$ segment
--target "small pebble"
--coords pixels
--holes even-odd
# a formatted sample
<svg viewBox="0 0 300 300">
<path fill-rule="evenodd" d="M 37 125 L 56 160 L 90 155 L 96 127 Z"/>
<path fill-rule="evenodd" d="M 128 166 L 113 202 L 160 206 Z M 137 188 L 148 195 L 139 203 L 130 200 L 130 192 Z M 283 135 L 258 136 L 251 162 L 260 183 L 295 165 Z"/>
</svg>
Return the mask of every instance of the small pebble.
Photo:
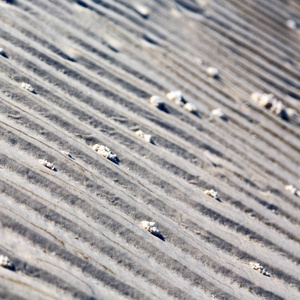
<svg viewBox="0 0 300 300">
<path fill-rule="evenodd" d="M 93 150 L 97 152 L 99 154 L 108 159 L 117 164 L 119 163 L 119 160 L 116 154 L 113 154 L 109 148 L 103 145 L 96 144 L 93 146 Z"/>
<path fill-rule="evenodd" d="M 185 110 L 194 114 L 198 115 L 198 111 L 195 105 L 190 102 L 187 102 L 183 107 Z"/>
<path fill-rule="evenodd" d="M 21 85 L 21 87 L 27 90 L 28 90 L 28 91 L 33 93 L 34 92 L 34 88 L 29 84 L 22 82 Z"/>
<path fill-rule="evenodd" d="M 136 5 L 134 6 L 137 13 L 141 16 L 146 19 L 148 18 L 150 13 L 150 9 L 148 7 L 141 5 Z"/>
<path fill-rule="evenodd" d="M 220 118 L 226 121 L 228 120 L 227 118 L 220 108 L 218 108 L 211 111 L 211 116 L 215 116 Z"/>
<path fill-rule="evenodd" d="M 52 170 L 56 170 L 56 169 L 53 164 L 53 163 L 48 162 L 47 160 L 41 159 L 40 158 L 39 163 L 48 168 Z"/>
<path fill-rule="evenodd" d="M 1 267 L 13 270 L 14 268 L 14 266 L 11 260 L 6 256 L 0 255 L 0 266 L 3 266 Z"/>
<path fill-rule="evenodd" d="M 143 221 L 142 220 L 141 225 L 145 230 L 146 230 L 150 232 L 151 234 L 156 235 L 160 235 L 160 233 L 156 226 L 155 222 Z"/>
<path fill-rule="evenodd" d="M 151 105 L 156 107 L 161 110 L 164 110 L 164 102 L 159 96 L 153 95 L 155 96 L 151 96 L 149 100 L 149 102 Z"/>
<path fill-rule="evenodd" d="M 137 135 L 138 136 L 145 140 L 149 143 L 155 144 L 154 143 L 154 141 L 151 135 L 147 134 L 145 134 L 142 130 L 138 130 L 135 132 Z"/>
<path fill-rule="evenodd" d="M 220 76 L 217 68 L 212 67 L 208 67 L 206 70 L 207 75 L 211 77 L 216 79 L 220 78 Z"/>
<path fill-rule="evenodd" d="M 186 101 L 183 96 L 181 91 L 177 90 L 178 91 L 172 91 L 166 94 L 166 98 L 171 101 L 175 103 L 176 105 L 180 106 L 184 106 L 186 103 Z"/>
<path fill-rule="evenodd" d="M 294 30 L 298 28 L 298 23 L 294 20 L 290 20 L 292 19 L 286 21 L 286 26 L 291 29 Z"/>
<path fill-rule="evenodd" d="M 70 159 L 75 160 L 69 152 L 65 151 L 61 151 L 61 153 L 69 157 Z"/>
<path fill-rule="evenodd" d="M 3 48 L 0 47 L 0 55 L 6 58 L 8 58 L 7 54 L 6 53 Z"/>
<path fill-rule="evenodd" d="M 204 191 L 205 194 L 219 201 L 220 201 L 218 194 L 218 192 L 212 189 L 210 190 L 208 190 Z"/>
<path fill-rule="evenodd" d="M 300 197 L 300 191 L 292 185 L 287 185 L 286 187 L 285 185 L 285 190 L 286 190 L 292 194 Z"/>
</svg>

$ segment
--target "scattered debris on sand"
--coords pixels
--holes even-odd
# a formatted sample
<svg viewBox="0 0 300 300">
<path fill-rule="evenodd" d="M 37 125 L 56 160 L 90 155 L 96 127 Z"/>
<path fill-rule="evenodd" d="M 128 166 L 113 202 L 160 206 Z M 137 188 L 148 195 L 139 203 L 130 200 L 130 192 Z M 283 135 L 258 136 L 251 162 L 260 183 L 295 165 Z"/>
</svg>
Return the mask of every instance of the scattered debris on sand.
<svg viewBox="0 0 300 300">
<path fill-rule="evenodd" d="M 255 270 L 259 270 L 260 272 L 261 273 L 266 276 L 270 277 L 270 275 L 263 266 L 262 267 L 259 263 L 255 262 L 251 262 L 248 264 L 252 267 L 251 268 Z"/>
<path fill-rule="evenodd" d="M 27 90 L 28 90 L 28 91 L 33 93 L 34 91 L 34 89 L 30 84 L 23 82 L 21 83 L 21 87 Z"/>
<path fill-rule="evenodd" d="M 155 96 L 151 96 L 149 100 L 149 103 L 153 106 L 157 107 L 158 109 L 163 110 L 165 109 L 164 104 L 164 100 L 162 99 L 158 96 L 154 95 Z"/>
<path fill-rule="evenodd" d="M 217 68 L 212 67 L 208 67 L 206 70 L 207 75 L 213 78 L 218 79 L 220 78 L 220 76 Z"/>
<path fill-rule="evenodd" d="M 177 90 L 178 91 L 172 91 L 166 94 L 166 98 L 171 101 L 175 103 L 176 105 L 180 106 L 184 106 L 187 102 L 184 98 L 181 91 Z"/>
<path fill-rule="evenodd" d="M 151 234 L 159 236 L 160 235 L 161 235 L 159 231 L 156 226 L 155 222 L 143 221 L 142 220 L 141 225 L 145 230 L 146 230 L 150 232 Z"/>
<path fill-rule="evenodd" d="M 119 160 L 116 154 L 113 154 L 109 148 L 103 145 L 96 144 L 93 146 L 93 150 L 97 152 L 99 154 L 108 159 L 117 164 L 119 163 Z"/>
<path fill-rule="evenodd" d="M 279 116 L 283 119 L 287 120 L 289 119 L 286 108 L 281 101 L 280 101 L 272 94 L 268 94 L 257 92 L 255 92 L 250 95 L 251 100 L 259 104 L 259 105 L 268 109 L 273 113 Z"/>
<path fill-rule="evenodd" d="M 286 21 L 286 26 L 291 29 L 294 30 L 296 30 L 299 26 L 297 22 L 294 20 L 290 19 Z"/>
<path fill-rule="evenodd" d="M 0 55 L 6 58 L 8 58 L 7 54 L 6 53 L 3 48 L 0 47 Z"/>
<path fill-rule="evenodd" d="M 204 191 L 205 194 L 219 201 L 220 201 L 218 194 L 218 192 L 212 189 L 210 190 L 208 190 Z"/>
<path fill-rule="evenodd" d="M 136 135 L 140 137 L 149 143 L 155 144 L 154 143 L 154 141 L 151 135 L 149 134 L 145 134 L 142 130 L 138 130 L 134 133 L 136 133 Z"/>
<path fill-rule="evenodd" d="M 56 169 L 53 164 L 53 163 L 48 162 L 47 160 L 41 159 L 40 158 L 39 163 L 48 168 L 54 171 L 56 170 Z"/>
<path fill-rule="evenodd" d="M 4 268 L 11 269 L 9 270 L 14 270 L 14 266 L 11 260 L 6 256 L 0 255 L 0 266 Z"/>
<path fill-rule="evenodd" d="M 286 190 L 292 194 L 297 196 L 300 197 L 300 191 L 292 185 L 287 185 L 286 187 L 285 185 L 285 190 Z"/>
<path fill-rule="evenodd" d="M 211 117 L 215 116 L 220 118 L 225 121 L 228 121 L 228 119 L 220 108 L 218 108 L 211 111 Z"/>
</svg>

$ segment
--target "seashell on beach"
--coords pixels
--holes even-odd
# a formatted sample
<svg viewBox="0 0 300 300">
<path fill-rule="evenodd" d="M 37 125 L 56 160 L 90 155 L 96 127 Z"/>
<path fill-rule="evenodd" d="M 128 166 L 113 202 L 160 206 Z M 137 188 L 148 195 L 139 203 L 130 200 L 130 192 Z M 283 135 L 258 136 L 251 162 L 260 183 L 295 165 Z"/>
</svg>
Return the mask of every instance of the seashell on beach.
<svg viewBox="0 0 300 300">
<path fill-rule="evenodd" d="M 142 130 L 138 130 L 134 133 L 137 133 L 135 134 L 149 143 L 152 143 L 153 145 L 154 141 L 151 135 L 147 134 L 145 134 Z"/>
<path fill-rule="evenodd" d="M 299 25 L 298 24 L 295 20 L 290 19 L 286 21 L 286 26 L 289 28 L 293 30 L 297 29 Z"/>
<path fill-rule="evenodd" d="M 149 103 L 153 106 L 157 107 L 159 109 L 163 110 L 164 108 L 164 100 L 162 100 L 159 96 L 153 95 L 155 96 L 151 96 L 149 100 Z"/>
<path fill-rule="evenodd" d="M 21 83 L 21 87 L 27 90 L 28 90 L 28 91 L 33 93 L 34 91 L 34 89 L 30 84 L 23 82 Z"/>
<path fill-rule="evenodd" d="M 285 185 L 285 190 L 286 190 L 292 194 L 300 197 L 300 191 L 292 185 L 287 185 L 286 187 Z"/>
<path fill-rule="evenodd" d="M 2 266 L 4 268 L 10 269 L 14 269 L 14 266 L 11 260 L 6 256 L 0 255 L 0 266 Z"/>
<path fill-rule="evenodd" d="M 47 160 L 41 159 L 40 158 L 39 163 L 48 168 L 52 170 L 56 170 L 56 169 L 53 164 L 53 163 L 48 162 Z"/>
<path fill-rule="evenodd" d="M 220 78 L 220 76 L 217 68 L 212 67 L 208 67 L 206 70 L 207 75 L 211 77 L 216 79 Z"/>
<path fill-rule="evenodd" d="M 205 194 L 219 201 L 220 200 L 218 194 L 218 192 L 212 189 L 210 190 L 208 190 L 204 191 Z"/>
<path fill-rule="evenodd" d="M 215 116 L 220 118 L 226 121 L 228 120 L 224 113 L 223 112 L 220 108 L 218 108 L 211 111 L 211 116 Z"/>
<path fill-rule="evenodd" d="M 112 161 L 113 162 L 118 164 L 119 160 L 116 154 L 113 154 L 109 148 L 103 145 L 96 144 L 93 146 L 93 150 L 104 157 Z"/>
<path fill-rule="evenodd" d="M 197 115 L 198 113 L 198 111 L 195 105 L 190 102 L 188 102 L 182 107 L 187 111 L 193 113 Z"/>
<path fill-rule="evenodd" d="M 166 94 L 166 98 L 171 101 L 175 103 L 176 105 L 180 106 L 184 106 L 186 103 L 186 101 L 183 96 L 181 91 L 177 90 L 178 91 L 172 91 Z"/>
<path fill-rule="evenodd" d="M 148 231 L 152 234 L 156 235 L 160 235 L 160 233 L 156 226 L 155 222 L 143 221 L 142 220 L 141 225 L 144 229 Z"/>
<path fill-rule="evenodd" d="M 7 55 L 3 48 L 0 47 L 0 55 L 6 58 L 7 58 Z"/>
</svg>

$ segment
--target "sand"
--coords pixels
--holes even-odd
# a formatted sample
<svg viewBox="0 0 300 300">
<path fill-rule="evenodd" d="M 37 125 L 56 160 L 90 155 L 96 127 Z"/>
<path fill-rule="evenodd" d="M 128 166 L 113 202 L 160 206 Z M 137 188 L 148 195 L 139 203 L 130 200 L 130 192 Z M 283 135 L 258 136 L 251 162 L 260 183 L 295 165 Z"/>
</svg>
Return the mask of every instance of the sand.
<svg viewBox="0 0 300 300">
<path fill-rule="evenodd" d="M 300 114 L 300 63 L 299 38 L 300 6 L 298 1 L 228 0 L 198 0 L 154 1 L 99 0 L 73 1 L 12 0 L 0 2 L 0 55 L 0 254 L 12 261 L 13 269 L 0 265 L 0 299 L 295 299 L 300 298 L 300 229 L 300 197 L 285 190 L 285 186 L 292 185 L 300 191 L 300 124 L 298 116 L 286 121 L 250 99 L 253 92 L 271 93 L 287 107 Z M 167 92 L 181 90 L 185 100 L 197 107 L 197 115 L 166 99 Z M 92 150 L 95 144 L 104 145 L 118 156 L 118 164 Z M 145 220 L 155 223 L 160 235 L 153 235 L 139 224 Z M 148 102 L 153 94 L 165 101 L 163 111 Z M 220 109 L 226 117 L 226 121 L 210 115 L 213 109 Z M 135 133 L 139 130 L 151 136 L 154 142 L 150 143 Z M 214 78 L 207 74 L 207 68 L 217 68 L 219 77 Z M 206 189 L 218 191 L 218 200 L 205 194 Z M 287 20 L 295 20 L 295 27 L 287 26 Z M 22 82 L 30 85 L 32 90 L 22 88 Z M 53 168 L 38 161 L 47 160 Z"/>
</svg>

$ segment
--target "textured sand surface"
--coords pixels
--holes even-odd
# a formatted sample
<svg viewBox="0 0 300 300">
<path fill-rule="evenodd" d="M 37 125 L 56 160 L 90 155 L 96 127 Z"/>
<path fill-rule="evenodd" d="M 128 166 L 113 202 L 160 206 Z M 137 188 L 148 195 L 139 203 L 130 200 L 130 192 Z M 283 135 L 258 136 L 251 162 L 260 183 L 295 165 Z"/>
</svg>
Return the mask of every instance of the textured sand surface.
<svg viewBox="0 0 300 300">
<path fill-rule="evenodd" d="M 287 107 L 300 113 L 300 28 L 300 2 L 296 0 L 140 0 L 136 1 L 122 0 L 9 0 L 0 2 L 0 46 L 3 50 L 0 59 L 0 255 L 8 256 L 14 266 L 13 270 L 0 266 L 0 299 L 11 299 L 295 299 L 300 299 L 300 198 L 285 190 L 285 185 L 293 185 L 300 190 L 300 123 L 297 117 L 285 120 L 249 99 L 252 92 L 272 93 Z M 181 90 L 185 101 L 194 104 L 198 112 L 192 113 L 166 98 L 166 92 Z M 109 160 L 92 149 L 95 144 L 107 146 L 120 160 Z M 154 236 L 139 225 L 143 220 L 155 222 L 161 236 Z M 160 110 L 147 101 L 154 94 L 164 100 L 164 109 Z M 259 263 L 271 276 L 266 276 L 251 267 L 250 262 Z M 219 77 L 213 78 L 206 73 L 209 67 L 218 69 Z M 152 137 L 152 143 L 137 134 L 137 129 Z M 203 192 L 211 189 L 218 192 L 218 197 L 211 197 Z M 287 27 L 287 20 L 295 20 L 296 28 Z M 210 113 L 219 108 L 226 118 Z"/>
</svg>

